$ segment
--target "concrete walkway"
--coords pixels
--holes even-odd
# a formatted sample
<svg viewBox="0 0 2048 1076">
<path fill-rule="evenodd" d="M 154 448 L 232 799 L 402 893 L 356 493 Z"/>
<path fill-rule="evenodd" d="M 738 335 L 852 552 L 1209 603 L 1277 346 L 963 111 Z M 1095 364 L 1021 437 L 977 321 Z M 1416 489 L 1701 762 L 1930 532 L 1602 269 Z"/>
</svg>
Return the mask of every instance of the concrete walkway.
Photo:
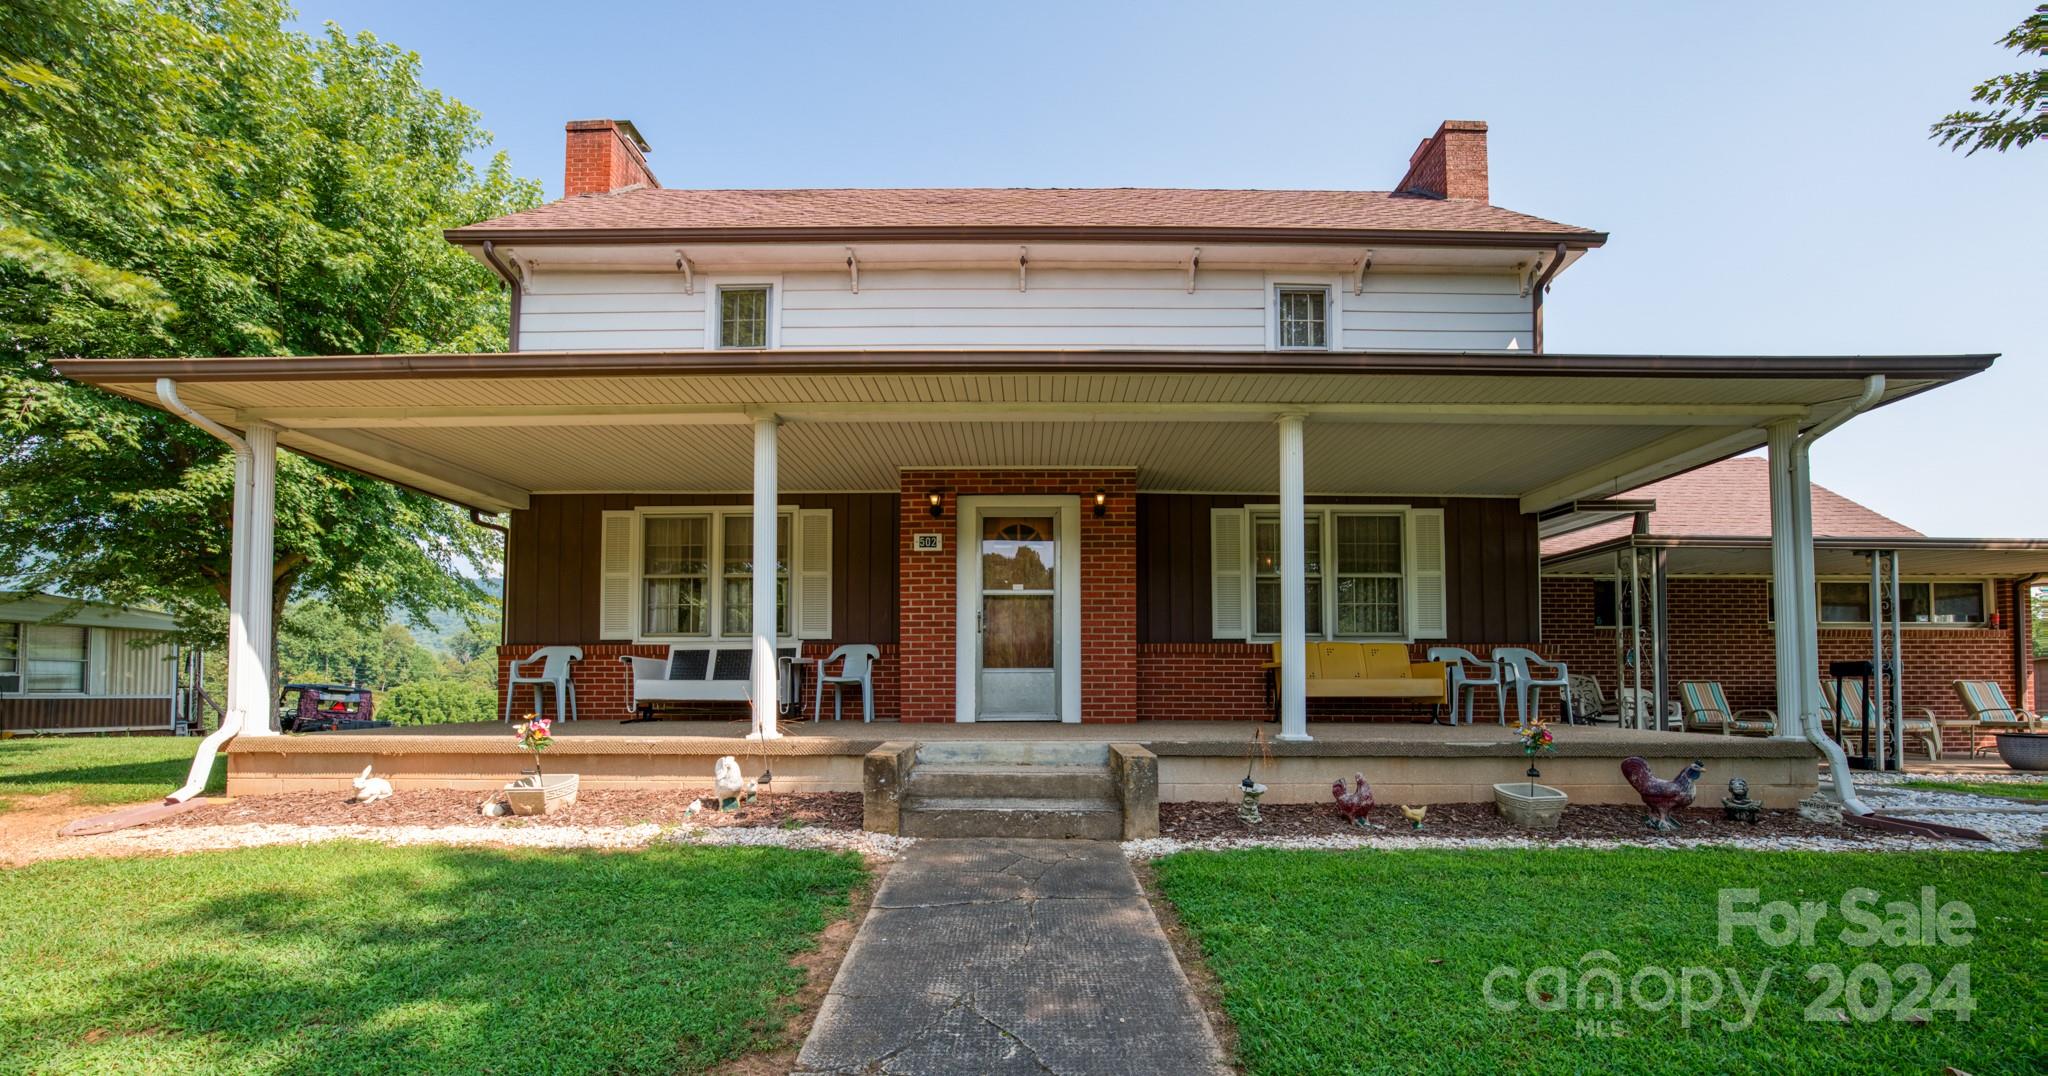
<svg viewBox="0 0 2048 1076">
<path fill-rule="evenodd" d="M 797 1072 L 845 1074 L 1227 1074 L 1220 1048 L 1126 860 L 1114 843 L 997 839 L 921 840 L 892 868 L 848 952 L 799 1057 Z"/>
</svg>

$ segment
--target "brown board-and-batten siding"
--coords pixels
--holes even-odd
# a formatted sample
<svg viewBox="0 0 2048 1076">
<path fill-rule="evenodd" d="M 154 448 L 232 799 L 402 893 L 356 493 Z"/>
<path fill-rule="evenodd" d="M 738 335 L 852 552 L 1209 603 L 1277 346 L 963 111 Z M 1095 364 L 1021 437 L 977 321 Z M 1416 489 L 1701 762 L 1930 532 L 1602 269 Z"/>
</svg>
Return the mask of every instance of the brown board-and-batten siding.
<svg viewBox="0 0 2048 1076">
<path fill-rule="evenodd" d="M 169 732 L 171 726 L 170 699 L 165 697 L 54 696 L 50 697 L 10 696 L 0 699 L 0 729 L 12 732 L 70 732 L 123 730 Z"/>
<path fill-rule="evenodd" d="M 1515 501 L 1503 499 L 1402 497 L 1389 499 L 1415 508 L 1443 508 L 1446 528 L 1447 641 L 1534 645 L 1540 637 L 1538 538 L 1534 517 L 1521 514 Z M 1195 643 L 1211 641 L 1210 510 L 1272 503 L 1272 496 L 1184 494 L 1139 494 L 1138 505 L 1139 643 Z M 1373 499 L 1354 497 L 1308 497 L 1310 504 L 1349 504 Z"/>
<path fill-rule="evenodd" d="M 603 513 L 645 507 L 676 506 L 744 506 L 750 502 L 747 494 L 564 494 L 534 496 L 528 509 L 512 512 L 507 557 L 505 605 L 505 642 L 509 645 L 585 644 L 600 641 L 599 610 L 601 586 L 600 535 Z M 783 505 L 832 511 L 832 634 L 835 642 L 889 644 L 897 642 L 898 498 L 894 493 L 784 494 Z"/>
</svg>

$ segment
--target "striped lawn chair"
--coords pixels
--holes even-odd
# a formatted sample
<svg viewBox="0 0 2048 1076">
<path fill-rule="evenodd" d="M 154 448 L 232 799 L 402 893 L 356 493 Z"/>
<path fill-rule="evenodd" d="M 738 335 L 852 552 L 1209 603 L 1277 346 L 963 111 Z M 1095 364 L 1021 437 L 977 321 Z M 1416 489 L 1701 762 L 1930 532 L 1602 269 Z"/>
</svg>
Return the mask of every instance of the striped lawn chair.
<svg viewBox="0 0 2048 1076">
<path fill-rule="evenodd" d="M 1969 722 L 1955 720 L 1944 722 L 1936 718 L 1932 710 L 1922 707 L 1922 717 L 1906 717 L 1903 722 L 1904 735 L 1910 740 L 1918 740 L 1931 762 L 1940 760 L 1940 728 L 1951 725 L 1963 725 Z M 1841 687 L 1844 707 L 1841 711 L 1841 738 L 1846 743 L 1852 733 L 1861 734 L 1865 710 L 1864 687 L 1862 680 L 1842 680 Z M 1822 681 L 1822 694 L 1827 711 L 1822 714 L 1824 723 L 1831 722 L 1837 707 L 1834 682 Z"/>
<path fill-rule="evenodd" d="M 1686 731 L 1768 736 L 1775 732 L 1777 717 L 1771 710 L 1759 708 L 1736 711 L 1730 707 L 1719 683 L 1715 681 L 1680 681 L 1678 685 L 1684 726 Z"/>
<path fill-rule="evenodd" d="M 1977 730 L 2006 731 L 2038 731 L 2048 728 L 2048 722 L 2031 712 L 2011 707 L 1997 682 L 1958 680 L 1953 685 L 1969 719 L 1961 724 L 1971 729 L 1971 752 L 1973 759 L 1979 751 Z"/>
</svg>

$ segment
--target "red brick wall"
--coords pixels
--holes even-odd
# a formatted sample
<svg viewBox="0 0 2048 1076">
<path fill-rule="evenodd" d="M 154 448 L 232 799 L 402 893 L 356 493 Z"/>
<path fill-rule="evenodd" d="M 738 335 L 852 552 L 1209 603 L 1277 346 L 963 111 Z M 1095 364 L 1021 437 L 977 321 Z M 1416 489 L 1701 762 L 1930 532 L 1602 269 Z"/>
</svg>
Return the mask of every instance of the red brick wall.
<svg viewBox="0 0 2048 1076">
<path fill-rule="evenodd" d="M 584 719 L 613 720 L 632 716 L 630 674 L 621 656 L 666 657 L 667 646 L 604 643 L 582 645 L 585 659 L 571 666 L 571 676 L 577 697 L 579 716 Z M 896 646 L 880 645 L 880 657 L 873 674 L 877 717 L 893 717 L 899 712 Z M 746 704 L 738 702 L 664 703 L 662 715 L 743 720 L 748 717 Z M 498 697 L 501 715 L 511 661 L 524 658 L 540 647 L 533 645 L 509 645 L 499 647 Z M 517 718 L 535 709 L 533 689 L 523 685 L 514 701 L 513 716 Z M 857 720 L 861 717 L 858 693 L 849 690 L 842 708 L 844 718 Z M 830 653 L 836 644 L 816 641 L 802 644 L 805 657 L 823 657 Z M 553 690 L 541 689 L 551 709 L 554 705 Z M 828 713 L 832 703 L 829 691 L 823 701 Z M 814 696 L 806 692 L 806 707 Z"/>
<path fill-rule="evenodd" d="M 1080 550 L 1082 641 L 1082 721 L 1127 722 L 1138 718 L 1138 671 L 1136 633 L 1136 476 L 1133 470 L 985 470 L 916 469 L 902 471 L 900 494 L 902 513 L 899 544 L 901 715 L 904 721 L 954 721 L 957 609 L 957 550 L 953 546 L 960 495 L 1075 494 L 1081 499 Z M 918 553 L 911 548 L 915 531 L 943 530 L 949 538 L 943 551 Z M 943 489 L 942 520 L 931 519 L 927 494 L 931 489 Z M 1107 496 L 1105 516 L 1098 518 L 1092 512 L 1092 497 L 1099 487 Z"/>
<path fill-rule="evenodd" d="M 564 198 L 589 193 L 604 193 L 635 184 L 659 187 L 638 147 L 609 120 L 570 121 L 566 126 Z"/>
<path fill-rule="evenodd" d="M 1667 616 L 1671 680 L 1719 680 L 1732 706 L 1775 708 L 1775 643 L 1769 616 L 1767 579 L 1673 579 Z M 1964 713 L 1951 685 L 1957 678 L 1998 681 L 2009 698 L 2031 697 L 2016 685 L 2012 625 L 2027 621 L 2014 615 L 2011 583 L 1993 583 L 1994 606 L 2002 627 L 1981 629 L 1901 628 L 1904 701 L 1909 715 L 1930 707 L 1941 718 L 1961 718 Z M 1593 627 L 1593 579 L 1551 579 L 1543 583 L 1543 634 L 1546 648 L 1561 656 L 1577 672 L 1596 675 L 1611 698 L 1617 686 L 1614 630 Z M 1831 661 L 1870 658 L 1868 629 L 1824 629 L 1818 634 L 1822 676 Z M 1966 733 L 1954 732 L 1944 741 L 1943 750 L 1968 751 Z"/>
<path fill-rule="evenodd" d="M 1266 674 L 1262 667 L 1271 657 L 1270 643 L 1223 642 L 1142 644 L 1138 649 L 1138 715 L 1141 720 L 1264 720 L 1272 714 L 1265 697 Z M 1310 720 L 1419 721 L 1433 716 L 1430 705 L 1394 700 L 1313 699 L 1308 700 Z M 1410 660 L 1420 662 L 1433 645 L 1458 645 L 1485 659 L 1495 644 L 1428 641 L 1409 644 Z M 1488 688 L 1475 709 L 1475 720 L 1495 720 L 1494 697 Z M 1542 701 L 1545 717 L 1556 717 L 1556 692 L 1546 692 Z"/>
</svg>

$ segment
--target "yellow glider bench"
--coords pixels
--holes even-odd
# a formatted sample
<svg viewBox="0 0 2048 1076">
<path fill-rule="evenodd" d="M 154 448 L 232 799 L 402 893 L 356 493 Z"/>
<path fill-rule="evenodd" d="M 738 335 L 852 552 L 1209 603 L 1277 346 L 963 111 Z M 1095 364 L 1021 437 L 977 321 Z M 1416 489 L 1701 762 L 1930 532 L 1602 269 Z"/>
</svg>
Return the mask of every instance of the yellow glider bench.
<svg viewBox="0 0 2048 1076">
<path fill-rule="evenodd" d="M 1442 662 L 1411 662 L 1406 645 L 1385 643 L 1309 642 L 1306 647 L 1306 697 L 1311 698 L 1388 698 L 1440 705 L 1445 701 L 1446 664 Z M 1281 664 L 1280 645 L 1274 643 L 1272 660 L 1265 664 L 1269 704 L 1277 715 L 1279 695 L 1276 681 Z"/>
</svg>

